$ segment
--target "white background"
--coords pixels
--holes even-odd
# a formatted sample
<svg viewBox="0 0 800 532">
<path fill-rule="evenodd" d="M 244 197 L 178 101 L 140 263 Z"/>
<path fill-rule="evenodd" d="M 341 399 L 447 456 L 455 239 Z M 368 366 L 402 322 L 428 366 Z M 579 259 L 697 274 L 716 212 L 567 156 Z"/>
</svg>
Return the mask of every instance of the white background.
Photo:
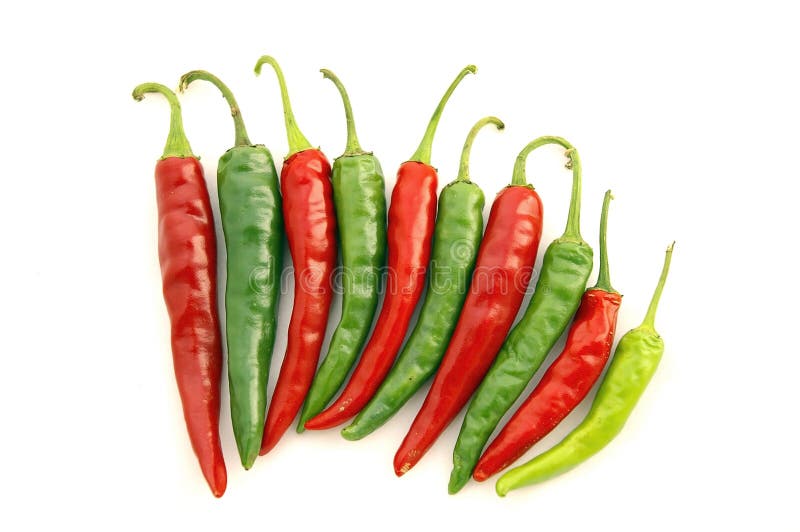
<svg viewBox="0 0 800 532">
<path fill-rule="evenodd" d="M 798 464 L 797 232 L 798 148 L 800 137 L 797 19 L 784 3 L 636 2 L 467 2 L 445 7 L 430 2 L 366 3 L 263 2 L 171 5 L 143 1 L 123 4 L 30 2 L 5 8 L 0 24 L 3 76 L 0 103 L 2 274 L 2 437 L 0 441 L 0 529 L 13 530 L 75 526 L 88 530 L 143 529 L 182 524 L 200 530 L 375 529 L 524 529 L 627 530 L 713 527 L 795 529 Z M 492 483 L 471 484 L 455 497 L 445 491 L 459 418 L 415 469 L 400 480 L 392 472 L 393 455 L 423 397 L 419 394 L 383 429 L 359 443 L 345 442 L 336 431 L 288 435 L 248 473 L 239 467 L 225 400 L 221 428 L 229 475 L 229 490 L 221 501 L 210 496 L 188 444 L 174 382 L 156 251 L 156 216 L 153 171 L 167 132 L 168 109 L 159 96 L 135 104 L 129 93 L 141 81 L 156 81 L 175 86 L 181 73 L 199 67 L 214 72 L 234 88 L 253 140 L 268 145 L 278 161 L 287 152 L 278 91 L 271 71 L 256 79 L 252 67 L 264 52 L 276 56 L 284 68 L 300 127 L 332 158 L 344 149 L 344 120 L 338 92 L 317 72 L 321 66 L 334 70 L 350 90 L 362 144 L 381 159 L 390 188 L 396 167 L 414 151 L 437 99 L 459 69 L 474 62 L 479 73 L 464 80 L 444 114 L 432 152 L 443 185 L 455 176 L 462 139 L 474 121 L 490 113 L 506 120 L 505 133 L 484 132 L 475 142 L 471 173 L 490 199 L 510 179 L 514 156 L 525 143 L 542 134 L 562 134 L 579 148 L 584 163 L 583 234 L 594 245 L 603 190 L 614 189 L 609 235 L 613 282 L 625 295 L 618 327 L 621 334 L 642 318 L 668 242 L 678 241 L 657 324 L 667 346 L 663 362 L 622 435 L 596 458 L 554 481 L 497 498 Z M 216 159 L 234 140 L 225 104 L 211 86 L 199 82 L 182 98 L 187 135 L 203 161 L 214 202 Z M 531 156 L 528 175 L 545 202 L 544 246 L 564 228 L 570 182 L 558 149 Z M 272 377 L 282 360 L 291 296 L 283 299 Z M 586 413 L 585 405 L 527 456 L 533 456 L 561 438 Z"/>
</svg>

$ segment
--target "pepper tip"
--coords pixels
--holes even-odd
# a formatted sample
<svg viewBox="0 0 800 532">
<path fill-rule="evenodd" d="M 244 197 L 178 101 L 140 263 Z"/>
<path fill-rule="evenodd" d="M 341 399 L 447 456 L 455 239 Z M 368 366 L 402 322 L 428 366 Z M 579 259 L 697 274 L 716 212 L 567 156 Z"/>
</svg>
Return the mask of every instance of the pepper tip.
<svg viewBox="0 0 800 532">
<path fill-rule="evenodd" d="M 476 468 L 473 472 L 472 477 L 475 481 L 480 482 L 482 482 L 488 479 L 489 475 L 488 475 L 483 471 Z"/>
<path fill-rule="evenodd" d="M 358 431 L 356 423 L 352 423 L 344 428 L 340 431 L 341 436 L 345 439 L 349 441 L 357 441 L 365 436 Z"/>
<path fill-rule="evenodd" d="M 214 497 L 221 498 L 225 493 L 227 485 L 227 472 L 224 463 L 216 463 L 211 471 L 203 470 L 204 474 Z"/>
<path fill-rule="evenodd" d="M 394 465 L 394 470 L 397 477 L 401 477 L 411 469 L 414 465 L 409 461 L 403 458 L 403 461 L 395 460 Z"/>
<path fill-rule="evenodd" d="M 506 484 L 501 477 L 495 485 L 495 491 L 499 497 L 505 497 L 510 490 L 510 488 Z"/>
<path fill-rule="evenodd" d="M 242 466 L 246 471 L 252 468 L 260 452 L 260 446 L 258 448 L 250 452 L 243 456 L 241 462 Z"/>
</svg>

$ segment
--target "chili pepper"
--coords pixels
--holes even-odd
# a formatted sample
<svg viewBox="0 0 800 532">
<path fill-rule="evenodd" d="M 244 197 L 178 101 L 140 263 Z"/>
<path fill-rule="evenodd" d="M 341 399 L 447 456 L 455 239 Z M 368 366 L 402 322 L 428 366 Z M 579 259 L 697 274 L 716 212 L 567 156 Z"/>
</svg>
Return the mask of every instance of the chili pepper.
<svg viewBox="0 0 800 532">
<path fill-rule="evenodd" d="M 420 145 L 411 159 L 401 165 L 392 194 L 388 225 L 388 276 L 385 297 L 371 336 L 345 389 L 336 402 L 322 414 L 309 421 L 321 411 L 343 383 L 354 359 L 325 360 L 314 381 L 301 418 L 301 423 L 310 429 L 321 429 L 338 425 L 356 414 L 367 402 L 388 371 L 401 345 L 414 310 L 422 293 L 431 249 L 431 239 L 435 223 L 436 207 L 437 172 L 430 164 L 431 147 L 435 131 L 446 102 L 461 80 L 468 74 L 476 72 L 476 67 L 469 65 L 460 71 L 443 96 L 432 117 Z"/>
<path fill-rule="evenodd" d="M 192 446 L 211 491 L 217 497 L 221 497 L 226 490 L 227 476 L 219 435 L 220 385 L 222 353 L 216 294 L 216 248 L 213 215 L 201 165 L 192 152 L 183 128 L 180 105 L 174 93 L 162 84 L 144 83 L 133 89 L 132 97 L 140 102 L 146 93 L 161 93 L 170 104 L 171 113 L 169 133 L 162 157 L 156 164 L 155 175 L 158 212 L 158 245 L 164 297 L 171 324 L 171 342 L 174 368 L 186 424 Z"/>
<path fill-rule="evenodd" d="M 294 302 L 289 326 L 286 352 L 267 415 L 260 454 L 265 454 L 274 447 L 291 424 L 300 408 L 313 378 L 325 334 L 332 294 L 331 275 L 335 267 L 337 252 L 335 235 L 336 227 L 332 187 L 330 179 L 331 169 L 329 162 L 319 149 L 314 149 L 298 128 L 292 110 L 283 74 L 277 62 L 271 56 L 261 56 L 255 67 L 256 74 L 260 74 L 262 65 L 266 63 L 273 67 L 277 76 L 281 93 L 289 150 L 281 172 L 281 190 L 283 198 L 283 214 L 289 248 L 294 268 Z"/>
<path fill-rule="evenodd" d="M 260 449 L 265 419 L 267 399 L 267 381 L 276 332 L 282 250 L 283 227 L 278 177 L 271 154 L 265 146 L 251 144 L 237 103 L 230 89 L 215 76 L 205 71 L 196 70 L 183 75 L 179 84 L 183 92 L 194 80 L 205 80 L 217 86 L 230 107 L 235 129 L 235 144 L 220 157 L 217 169 L 218 196 L 227 254 L 227 277 L 225 295 L 227 352 L 232 425 L 242 465 L 248 470 L 253 464 Z"/>
<path fill-rule="evenodd" d="M 611 199 L 611 191 L 607 191 L 604 198 L 600 227 L 600 267 L 597 284 L 584 293 L 581 303 L 570 329 L 564 349 L 548 369 L 534 390 L 482 455 L 473 473 L 475 480 L 482 481 L 513 463 L 554 428 L 583 400 L 599 377 L 610 356 L 622 296 L 611 286 L 609 273 L 606 243 L 606 231 L 608 207 Z"/>
<path fill-rule="evenodd" d="M 452 470 L 448 489 L 451 494 L 457 492 L 468 480 L 483 448 L 499 421 L 516 400 L 566 328 L 578 307 L 592 268 L 592 248 L 580 236 L 581 165 L 578 152 L 570 143 L 560 137 L 542 137 L 528 145 L 530 151 L 547 144 L 557 144 L 566 148 L 573 174 L 572 193 L 566 229 L 563 235 L 551 243 L 544 255 L 540 274 L 535 290 L 525 314 L 511 331 L 469 405 L 454 449 Z"/>
<path fill-rule="evenodd" d="M 484 194 L 478 186 L 469 179 L 469 157 L 474 138 L 483 127 L 491 123 L 501 130 L 505 126 L 498 118 L 488 117 L 480 120 L 471 129 L 464 144 L 458 177 L 443 188 L 439 198 L 437 219 L 434 234 L 427 293 L 416 325 L 392 369 L 373 397 L 350 425 L 342 430 L 342 435 L 349 440 L 360 439 L 377 429 L 399 410 L 436 371 L 455 327 L 466 296 L 481 240 L 483 225 Z"/>
<path fill-rule="evenodd" d="M 332 176 L 342 252 L 343 288 L 342 317 L 333 335 L 328 352 L 315 377 L 306 404 L 306 410 L 321 408 L 340 385 L 362 348 L 371 327 L 377 306 L 383 264 L 386 257 L 386 205 L 383 173 L 376 157 L 362 150 L 357 137 L 349 98 L 343 85 L 333 73 L 323 69 L 323 75 L 335 84 L 343 99 L 347 123 L 347 144 L 344 154 L 334 161 Z M 302 420 L 309 414 L 304 412 Z"/>
<path fill-rule="evenodd" d="M 511 490 L 543 481 L 568 471 L 593 456 L 614 439 L 621 431 L 656 370 L 664 352 L 664 341 L 655 329 L 655 317 L 657 308 L 668 274 L 674 242 L 667 249 L 662 272 L 642 325 L 627 332 L 620 340 L 607 372 L 599 387 L 591 408 L 583 422 L 557 445 L 523 465 L 510 470 L 499 479 L 496 485 L 497 495 L 504 496 Z"/>
<path fill-rule="evenodd" d="M 418 462 L 465 404 L 489 367 L 511 326 L 521 304 L 533 269 L 542 231 L 542 205 L 539 196 L 526 181 L 525 173 L 526 147 L 518 157 L 514 169 L 512 183 L 501 191 L 495 198 L 480 247 L 469 289 L 454 332 L 426 398 L 394 458 L 394 470 L 400 477 Z"/>
</svg>

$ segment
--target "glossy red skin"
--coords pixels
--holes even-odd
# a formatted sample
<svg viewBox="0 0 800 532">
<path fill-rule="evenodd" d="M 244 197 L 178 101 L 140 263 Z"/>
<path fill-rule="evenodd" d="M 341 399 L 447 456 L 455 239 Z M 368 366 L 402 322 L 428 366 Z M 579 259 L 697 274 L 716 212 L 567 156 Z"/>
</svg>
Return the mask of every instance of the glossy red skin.
<svg viewBox="0 0 800 532">
<path fill-rule="evenodd" d="M 372 334 L 349 381 L 336 401 L 325 410 L 305 423 L 305 428 L 315 430 L 330 428 L 343 423 L 358 413 L 372 397 L 391 367 L 401 346 L 414 310 L 424 289 L 436 216 L 437 200 L 437 173 L 433 167 L 419 162 L 410 161 L 402 164 L 398 170 L 396 184 L 393 190 L 388 217 L 387 237 L 388 243 L 388 271 L 387 288 L 383 304 Z"/>
<path fill-rule="evenodd" d="M 585 292 L 569 332 L 564 350 L 548 369 L 534 390 L 482 455 L 473 473 L 474 480 L 482 481 L 509 466 L 554 428 L 583 400 L 599 377 L 609 358 L 615 331 L 618 311 L 621 303 L 621 295 L 594 288 Z"/>
<path fill-rule="evenodd" d="M 164 297 L 171 323 L 171 340 L 174 369 L 186 423 L 192 446 L 208 484 L 215 496 L 221 497 L 226 490 L 227 476 L 219 435 L 220 385 L 222 362 L 222 352 L 217 304 L 216 267 L 216 246 L 213 216 L 202 168 L 198 160 L 192 157 L 168 157 L 157 162 L 155 173 L 158 213 L 158 244 Z"/>
<path fill-rule="evenodd" d="M 336 227 L 330 164 L 322 152 L 315 149 L 308 149 L 292 155 L 284 161 L 281 176 L 282 205 L 286 232 L 295 273 L 295 291 L 293 309 L 289 326 L 286 352 L 267 414 L 260 455 L 264 455 L 275 446 L 294 420 L 305 398 L 315 373 L 326 329 L 333 291 L 331 281 L 337 258 Z"/>
<path fill-rule="evenodd" d="M 397 475 L 401 476 L 417 463 L 467 402 L 496 356 L 513 322 L 524 297 L 533 269 L 542 231 L 542 205 L 539 196 L 530 186 L 509 186 L 502 190 L 495 199 L 479 251 L 470 287 L 455 330 L 427 396 L 395 456 L 394 467 Z"/>
</svg>

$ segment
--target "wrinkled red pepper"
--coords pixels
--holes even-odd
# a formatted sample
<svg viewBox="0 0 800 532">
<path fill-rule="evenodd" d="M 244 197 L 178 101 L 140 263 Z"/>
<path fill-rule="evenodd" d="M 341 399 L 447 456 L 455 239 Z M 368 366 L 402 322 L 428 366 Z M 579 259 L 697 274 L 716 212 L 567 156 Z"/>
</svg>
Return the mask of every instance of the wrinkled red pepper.
<svg viewBox="0 0 800 532">
<path fill-rule="evenodd" d="M 190 440 L 204 475 L 214 495 L 219 498 L 226 490 L 227 476 L 219 435 L 220 390 L 222 352 L 217 304 L 216 265 L 216 246 L 213 216 L 202 167 L 192 152 L 183 130 L 180 107 L 175 94 L 165 86 L 153 82 L 138 85 L 132 95 L 140 101 L 146 93 L 160 92 L 168 99 L 171 109 L 170 131 L 163 155 L 157 164 L 155 172 L 158 212 L 158 244 L 164 297 L 171 323 L 171 339 L 174 368 Z"/>
</svg>

